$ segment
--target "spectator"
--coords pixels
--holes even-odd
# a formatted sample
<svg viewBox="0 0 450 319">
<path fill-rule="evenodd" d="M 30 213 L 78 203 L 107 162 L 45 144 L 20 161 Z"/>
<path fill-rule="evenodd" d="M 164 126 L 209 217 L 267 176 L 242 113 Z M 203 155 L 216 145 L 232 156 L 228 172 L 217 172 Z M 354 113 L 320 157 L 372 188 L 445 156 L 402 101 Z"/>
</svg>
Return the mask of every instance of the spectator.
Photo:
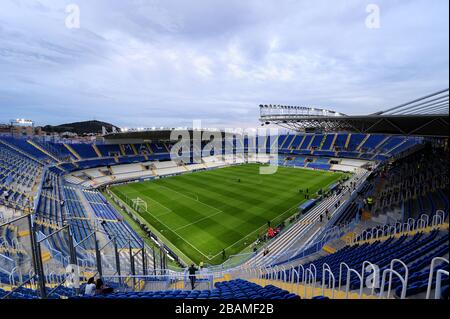
<svg viewBox="0 0 450 319">
<path fill-rule="evenodd" d="M 96 291 L 96 288 L 95 279 L 96 278 L 93 277 L 89 278 L 87 283 L 85 287 L 85 290 L 84 295 L 89 296 L 94 296 Z"/>
<path fill-rule="evenodd" d="M 189 268 L 188 270 L 189 274 L 189 278 L 191 283 L 191 287 L 193 291 L 195 287 L 196 278 L 196 274 L 195 276 L 197 270 L 198 270 L 193 263 Z"/>
<path fill-rule="evenodd" d="M 113 292 L 113 288 L 110 287 L 103 283 L 102 279 L 98 278 L 96 282 L 96 295 L 108 294 Z"/>
</svg>

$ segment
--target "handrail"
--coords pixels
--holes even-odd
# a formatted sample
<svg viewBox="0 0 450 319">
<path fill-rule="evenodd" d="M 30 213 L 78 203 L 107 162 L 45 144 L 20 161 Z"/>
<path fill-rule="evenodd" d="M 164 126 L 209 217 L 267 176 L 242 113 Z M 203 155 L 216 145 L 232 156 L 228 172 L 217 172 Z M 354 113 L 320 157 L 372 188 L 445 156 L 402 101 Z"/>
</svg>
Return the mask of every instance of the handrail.
<svg viewBox="0 0 450 319">
<path fill-rule="evenodd" d="M 2 223 L 1 225 L 0 223 L 0 228 L 4 227 L 11 224 L 28 217 L 29 216 L 33 214 L 29 213 L 28 214 L 22 215 L 18 217 L 14 218 Z"/>
<path fill-rule="evenodd" d="M 326 263 L 323 264 L 322 277 L 322 295 L 325 296 L 326 272 L 329 276 L 328 284 L 328 288 L 332 290 L 331 295 L 331 299 L 334 299 L 335 281 L 335 277 L 331 270 L 331 267 Z"/>
<path fill-rule="evenodd" d="M 291 266 L 290 273 L 290 284 L 293 285 L 294 283 L 294 277 L 295 279 L 294 274 L 296 274 L 298 279 L 298 274 L 294 266 Z"/>
<path fill-rule="evenodd" d="M 383 298 L 384 294 L 385 276 L 386 278 L 387 273 L 394 274 L 395 274 L 398 276 L 402 283 L 403 288 L 402 289 L 402 299 L 404 299 L 404 298 L 403 294 L 406 293 L 406 288 L 403 277 L 396 271 L 391 269 L 385 269 L 383 272 L 382 278 L 382 282 L 381 284 L 379 297 L 380 299 Z M 391 289 L 388 289 L 387 299 L 388 298 L 389 298 Z M 403 291 L 404 289 L 405 291 L 405 292 Z"/>
<path fill-rule="evenodd" d="M 420 219 L 422 219 L 423 217 L 427 218 L 423 220 L 426 220 L 426 224 L 428 227 L 429 223 L 429 215 L 425 212 L 421 214 Z"/>
<path fill-rule="evenodd" d="M 286 284 L 286 270 L 284 266 L 280 267 L 282 268 L 282 270 L 280 274 L 280 278 L 282 273 L 283 275 L 283 280 L 281 282 L 281 288 L 284 289 L 286 288 L 286 285 L 283 284 Z"/>
<path fill-rule="evenodd" d="M 299 264 L 297 268 L 298 270 L 298 275 L 297 282 L 300 282 L 300 267 L 302 270 L 302 278 L 301 283 L 303 284 L 305 280 L 305 269 L 303 265 L 301 264 Z"/>
<path fill-rule="evenodd" d="M 346 299 L 348 299 L 350 287 L 350 281 L 351 273 L 352 273 L 356 274 L 360 281 L 359 298 L 360 299 L 362 298 L 363 288 L 363 283 L 362 276 L 354 269 L 350 268 L 349 267 L 347 271 L 346 286 Z"/>
<path fill-rule="evenodd" d="M 393 259 L 390 264 L 390 268 L 386 269 L 383 271 L 381 287 L 380 288 L 380 298 L 383 298 L 384 292 L 385 281 L 385 277 L 389 272 L 389 278 L 388 287 L 387 298 L 389 298 L 392 287 L 392 280 L 393 274 L 397 275 L 402 283 L 402 286 L 401 299 L 405 299 L 408 280 L 409 272 L 407 265 L 405 263 L 398 259 Z M 404 277 L 398 272 L 394 270 L 394 267 L 395 263 L 399 263 L 404 267 L 405 271 L 405 277 Z"/>
<path fill-rule="evenodd" d="M 338 290 L 341 290 L 342 273 L 342 267 L 345 266 L 347 270 L 350 269 L 350 268 L 347 263 L 343 262 L 341 262 L 339 268 L 339 277 L 338 286 Z"/>
<path fill-rule="evenodd" d="M 366 265 L 372 269 L 375 276 L 374 281 L 375 283 L 372 283 L 371 293 L 373 296 L 376 286 L 375 282 L 376 283 L 379 284 L 379 270 L 378 266 L 367 260 L 362 263 L 362 268 L 361 279 L 364 283 L 364 279 L 366 270 Z"/>
<path fill-rule="evenodd" d="M 274 270 L 273 274 L 272 272 L 272 277 L 271 279 L 272 281 L 277 279 L 279 270 L 279 268 L 280 267 L 276 266 L 273 268 Z"/>
<path fill-rule="evenodd" d="M 431 224 L 433 227 L 443 224 L 443 220 L 442 218 L 439 214 L 435 214 L 432 218 L 432 222 Z"/>
<path fill-rule="evenodd" d="M 267 273 L 266 274 L 264 283 L 266 286 L 268 282 L 270 282 L 271 275 L 272 271 L 273 271 L 271 266 L 265 268 Z"/>
<path fill-rule="evenodd" d="M 12 269 L 10 275 L 9 273 L 9 277 L 10 285 L 13 286 L 15 285 L 15 273 L 17 269 L 17 266 Z"/>
<path fill-rule="evenodd" d="M 16 261 L 9 257 L 2 254 L 0 254 L 0 258 L 2 258 L 6 260 L 7 262 L 12 264 L 11 267 L 11 269 L 15 268 L 16 266 Z M 4 273 L 9 274 L 10 274 L 11 270 L 7 270 L 4 267 L 3 269 L 0 265 L 0 271 L 1 269 Z M 5 263 L 6 265 L 6 262 Z"/>
<path fill-rule="evenodd" d="M 442 269 L 437 271 L 436 281 L 435 298 L 436 299 L 440 299 L 441 297 L 441 287 L 442 275 L 444 275 L 449 276 L 449 272 Z"/>
<path fill-rule="evenodd" d="M 307 288 L 308 284 L 312 284 L 311 290 L 312 292 L 312 297 L 313 297 L 316 281 L 316 277 L 312 271 L 311 268 L 307 268 L 306 270 L 304 286 L 304 298 L 308 297 L 307 296 Z"/>
<path fill-rule="evenodd" d="M 442 223 L 444 223 L 446 218 L 446 212 L 443 210 L 438 210 L 437 209 L 436 214 L 443 215 L 441 216 L 442 220 Z"/>
<path fill-rule="evenodd" d="M 11 295 L 17 290 L 25 285 L 29 283 L 33 283 L 34 279 L 36 276 L 37 275 L 33 275 L 33 277 L 30 277 L 25 281 L 18 286 L 13 289 L 12 289 L 6 294 L 1 298 L 4 299 L 8 299 L 10 295 Z"/>
<path fill-rule="evenodd" d="M 434 271 L 435 265 L 437 261 L 442 261 L 447 263 L 448 265 L 449 261 L 449 260 L 442 257 L 435 257 L 434 259 L 433 257 L 430 267 L 430 271 L 429 275 L 427 291 L 426 295 L 426 299 L 430 299 L 431 291 L 432 287 L 432 283 L 434 275 Z"/>
<path fill-rule="evenodd" d="M 431 224 L 429 221 L 430 215 L 422 214 L 419 219 L 408 218 L 407 222 L 403 223 L 397 222 L 394 224 L 386 224 L 364 229 L 358 234 L 354 234 L 347 242 L 351 244 L 355 244 L 362 241 L 366 241 L 370 239 L 376 239 L 380 238 L 381 230 L 383 230 L 382 236 L 392 236 L 401 233 L 413 231 L 426 228 L 430 226 L 436 227 L 445 223 L 445 212 L 441 210 L 436 210 L 435 214 L 431 215 Z"/>
</svg>

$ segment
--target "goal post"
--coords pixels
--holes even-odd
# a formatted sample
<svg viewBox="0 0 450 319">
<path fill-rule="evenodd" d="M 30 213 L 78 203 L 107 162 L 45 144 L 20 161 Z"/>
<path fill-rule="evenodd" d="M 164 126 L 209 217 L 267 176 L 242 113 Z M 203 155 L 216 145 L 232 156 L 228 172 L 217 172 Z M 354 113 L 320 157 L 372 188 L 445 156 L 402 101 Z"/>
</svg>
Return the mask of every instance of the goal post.
<svg viewBox="0 0 450 319">
<path fill-rule="evenodd" d="M 138 212 L 142 212 L 141 211 L 142 207 L 143 209 L 142 211 L 147 211 L 148 209 L 147 202 L 138 197 L 137 198 L 131 199 L 132 203 L 132 208 Z"/>
</svg>

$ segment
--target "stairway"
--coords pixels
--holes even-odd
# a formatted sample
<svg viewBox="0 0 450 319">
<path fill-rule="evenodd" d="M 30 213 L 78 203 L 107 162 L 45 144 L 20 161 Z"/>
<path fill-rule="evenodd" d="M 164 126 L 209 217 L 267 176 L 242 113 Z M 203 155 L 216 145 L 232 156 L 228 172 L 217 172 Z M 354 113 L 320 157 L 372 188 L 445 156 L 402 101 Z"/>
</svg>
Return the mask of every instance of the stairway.
<svg viewBox="0 0 450 319">
<path fill-rule="evenodd" d="M 37 144 L 33 141 L 31 140 L 27 140 L 27 142 L 40 151 L 57 162 L 58 163 L 62 162 L 57 158 L 51 154 L 46 150 Z"/>
<path fill-rule="evenodd" d="M 349 133 L 347 137 L 347 139 L 345 143 L 345 149 L 348 149 L 348 146 L 350 142 L 351 138 L 351 133 Z"/>
<path fill-rule="evenodd" d="M 91 227 L 94 229 L 96 228 L 94 224 L 93 224 L 97 217 L 91 206 L 84 195 L 81 190 L 77 188 L 75 191 L 76 192 L 79 199 L 84 211 L 87 218 L 91 223 Z M 97 232 L 97 239 L 99 242 L 100 247 L 103 247 L 108 244 L 109 240 L 106 236 L 106 234 L 102 232 Z"/>
<path fill-rule="evenodd" d="M 286 141 L 289 137 L 291 135 L 287 134 L 285 137 L 285 138 L 280 146 L 280 149 L 283 149 L 284 147 L 284 145 Z"/>
<path fill-rule="evenodd" d="M 294 135 L 294 136 L 291 140 L 290 144 L 288 145 L 288 149 L 291 149 L 291 147 L 293 143 L 297 137 L 297 135 Z"/>
<path fill-rule="evenodd" d="M 130 144 L 133 151 L 134 155 L 139 155 L 139 154 L 134 144 Z"/>
<path fill-rule="evenodd" d="M 387 141 L 390 137 L 391 136 L 386 136 L 381 142 L 374 147 L 374 151 L 377 152 L 378 152 L 378 148 L 386 142 L 387 142 Z"/>
<path fill-rule="evenodd" d="M 123 144 L 119 144 L 119 146 L 122 156 L 126 156 L 125 148 L 124 148 Z"/>
<path fill-rule="evenodd" d="M 324 135 L 319 145 L 319 149 L 322 150 L 323 146 L 323 145 L 325 142 L 327 138 L 328 134 L 324 134 Z"/>
<path fill-rule="evenodd" d="M 297 150 L 300 150 L 301 145 L 303 144 L 306 137 L 306 135 L 303 135 L 302 139 L 297 148 Z"/>
<path fill-rule="evenodd" d="M 335 136 L 334 137 L 331 144 L 330 149 L 330 150 L 334 150 L 334 146 L 338 135 L 337 133 L 333 135 Z"/>
<path fill-rule="evenodd" d="M 81 160 L 81 156 L 69 145 L 67 144 L 63 144 L 69 151 L 73 156 L 79 160 Z"/>
<path fill-rule="evenodd" d="M 278 145 L 275 143 L 278 143 L 278 139 L 279 137 L 280 136 L 276 135 L 272 142 L 271 146 L 272 150 L 275 146 L 276 145 Z"/>
<path fill-rule="evenodd" d="M 94 150 L 98 157 L 101 157 L 99 158 L 103 157 L 97 146 L 94 144 L 92 146 Z"/>
<path fill-rule="evenodd" d="M 357 145 L 356 151 L 359 151 L 369 138 L 371 135 L 372 134 L 367 134 L 358 146 Z M 347 146 L 347 143 L 346 144 Z"/>
<path fill-rule="evenodd" d="M 391 153 L 398 148 L 407 142 L 407 139 L 404 140 L 400 143 L 384 153 L 389 154 Z"/>
<path fill-rule="evenodd" d="M 44 166 L 45 166 L 43 162 L 29 154 L 14 146 L 10 144 L 9 143 L 2 140 L 0 140 L 0 143 L 2 143 L 12 149 L 18 152 L 26 157 L 30 158 L 43 165 Z"/>
<path fill-rule="evenodd" d="M 310 141 L 306 149 L 310 150 L 310 148 L 313 142 L 314 138 L 314 136 L 313 136 Z"/>
</svg>

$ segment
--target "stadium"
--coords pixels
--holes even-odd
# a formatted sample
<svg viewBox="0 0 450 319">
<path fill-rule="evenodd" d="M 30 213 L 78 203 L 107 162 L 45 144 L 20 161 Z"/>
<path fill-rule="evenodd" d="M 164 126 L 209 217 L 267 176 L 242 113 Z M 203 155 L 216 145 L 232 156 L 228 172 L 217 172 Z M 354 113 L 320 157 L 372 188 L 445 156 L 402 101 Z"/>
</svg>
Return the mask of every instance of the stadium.
<svg viewBox="0 0 450 319">
<path fill-rule="evenodd" d="M 448 139 L 445 135 L 448 127 L 448 89 L 415 100 L 393 109 L 357 118 L 325 110 L 285 106 L 260 105 L 261 123 L 269 126 L 272 121 L 293 126 L 287 135 L 255 135 L 203 130 L 128 130 L 124 132 L 105 132 L 103 143 L 62 143 L 3 134 L 0 138 L 2 168 L 1 229 L 1 278 L 3 298 L 90 298 L 80 294 L 88 278 L 98 276 L 114 290 L 107 298 L 264 298 L 448 298 Z M 191 264 L 199 265 L 194 290 L 187 269 Z M 366 279 L 373 276 L 381 283 L 366 287 Z M 437 111 L 429 111 L 436 99 L 442 104 Z M 263 173 L 263 168 L 277 167 L 275 172 Z M 422 106 L 420 114 L 411 113 L 418 105 Z M 395 121 L 398 132 L 392 131 L 391 121 Z M 177 138 L 183 134 L 189 137 L 187 142 Z M 67 271 L 76 269 L 77 278 Z M 376 118 L 378 125 L 369 125 Z"/>
<path fill-rule="evenodd" d="M 20 117 L 29 115 L 26 108 L 5 107 L 18 91 L 13 84 L 4 98 L 0 88 L 0 121 L 13 112 L 17 118 L 0 125 L 0 303 L 13 300 L 41 302 L 46 299 L 70 302 L 157 300 L 208 302 L 285 302 L 341 300 L 449 300 L 449 93 L 448 84 L 437 88 L 432 82 L 423 87 L 434 87 L 425 96 L 413 87 L 403 91 L 394 86 L 394 97 L 408 91 L 408 99 L 401 104 L 379 95 L 376 100 L 388 103 L 369 112 L 341 105 L 337 108 L 311 106 L 310 100 L 316 98 L 319 106 L 328 96 L 327 92 L 320 95 L 294 96 L 299 104 L 253 104 L 249 107 L 256 127 L 245 129 L 205 128 L 197 120 L 190 126 L 180 126 L 180 118 L 190 118 L 192 109 L 178 105 L 176 114 L 166 109 L 158 90 L 152 91 L 161 107 L 136 108 L 146 125 L 132 117 L 132 107 L 115 107 L 115 98 L 103 94 L 108 83 L 99 81 L 93 86 L 73 85 L 79 96 L 75 102 L 82 104 L 84 98 L 107 103 L 106 111 L 89 110 L 97 117 L 117 119 L 120 123 L 137 123 L 125 128 L 98 121 L 87 121 L 82 106 L 60 111 L 64 119 L 84 117 L 84 121 L 56 126 L 42 125 Z M 232 127 L 238 127 L 245 113 L 225 108 L 216 113 L 200 108 L 208 116 L 223 116 Z M 45 107 L 36 107 L 40 123 L 55 122 Z M 28 91 L 34 102 L 25 101 L 23 105 L 39 105 L 41 96 L 40 87 Z M 121 93 L 129 89 L 130 105 L 139 102 L 131 86 L 110 89 Z M 123 59 L 139 59 L 139 52 L 111 58 L 118 66 Z M 168 127 L 156 127 L 160 118 L 169 119 Z M 182 78 L 192 85 L 208 86 L 203 82 Z M 353 92 L 357 103 L 368 103 Z M 175 90 L 189 103 L 178 86 L 174 85 Z M 52 86 L 50 97 L 59 94 Z M 136 49 L 137 43 L 122 43 Z M 50 59 L 44 53 L 36 59 Z M 126 77 L 130 82 L 141 75 Z M 124 69 L 136 71 L 141 65 Z"/>
</svg>

